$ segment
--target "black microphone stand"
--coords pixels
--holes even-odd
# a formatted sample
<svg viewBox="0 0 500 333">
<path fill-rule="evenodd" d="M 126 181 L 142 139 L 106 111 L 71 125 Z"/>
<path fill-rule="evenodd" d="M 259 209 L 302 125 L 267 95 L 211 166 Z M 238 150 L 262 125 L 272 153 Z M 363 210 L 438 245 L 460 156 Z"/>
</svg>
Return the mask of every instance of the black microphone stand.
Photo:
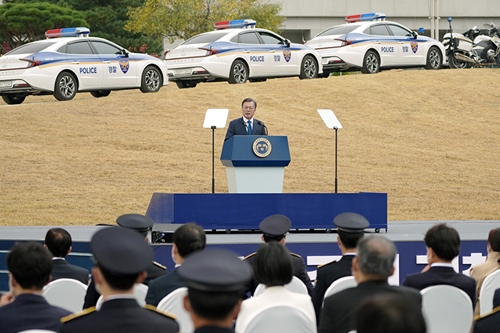
<svg viewBox="0 0 500 333">
<path fill-rule="evenodd" d="M 211 126 L 212 132 L 212 193 L 216 192 L 215 191 L 215 185 L 214 168 L 214 135 L 216 127 L 217 126 Z"/>
<path fill-rule="evenodd" d="M 334 127 L 335 131 L 335 193 L 338 193 L 338 183 L 337 170 L 338 170 L 337 166 L 337 162 L 338 144 L 338 138 L 337 136 L 338 132 L 338 128 L 336 127 Z"/>
</svg>

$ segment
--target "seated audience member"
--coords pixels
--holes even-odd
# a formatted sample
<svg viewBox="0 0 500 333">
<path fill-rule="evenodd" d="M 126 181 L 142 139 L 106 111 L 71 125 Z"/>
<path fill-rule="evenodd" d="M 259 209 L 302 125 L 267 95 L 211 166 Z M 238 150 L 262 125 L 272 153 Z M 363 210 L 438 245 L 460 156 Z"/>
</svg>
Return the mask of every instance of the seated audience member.
<svg viewBox="0 0 500 333">
<path fill-rule="evenodd" d="M 154 307 L 144 308 L 140 306 L 134 296 L 134 285 L 143 281 L 147 273 L 147 268 L 153 258 L 153 251 L 141 235 L 131 230 L 124 228 L 107 227 L 96 232 L 93 236 L 90 243 L 90 249 L 95 262 L 92 272 L 96 287 L 100 290 L 103 297 L 103 303 L 98 312 L 94 307 L 69 316 L 62 319 L 63 324 L 61 329 L 62 333 L 109 333 L 113 332 L 126 333 L 176 333 L 180 330 L 176 320 L 165 313 L 157 311 Z"/>
<path fill-rule="evenodd" d="M 67 310 L 48 304 L 42 294 L 43 287 L 50 281 L 50 276 L 52 268 L 52 260 L 50 252 L 41 245 L 33 242 L 15 244 L 7 256 L 6 259 L 9 272 L 9 283 L 11 292 L 4 294 L 0 300 L 0 332 L 5 333 L 14 333 L 26 330 L 37 329 L 59 332 L 61 325 L 61 318 L 71 314 Z"/>
<path fill-rule="evenodd" d="M 188 290 L 188 294 L 184 300 L 184 305 L 191 317 L 195 329 L 194 333 L 230 333 L 235 332 L 232 328 L 234 320 L 238 314 L 241 304 L 241 297 L 245 284 L 252 276 L 251 267 L 232 253 L 224 250 L 210 250 L 199 251 L 189 256 L 178 269 L 178 274 L 185 279 Z"/>
<path fill-rule="evenodd" d="M 266 287 L 262 294 L 243 301 L 240 312 L 236 321 L 236 332 L 243 332 L 243 328 L 247 326 L 254 314 L 264 306 L 275 305 L 288 305 L 293 306 L 303 311 L 315 326 L 316 320 L 311 298 L 307 295 L 292 292 L 283 287 L 293 279 L 293 263 L 289 251 L 283 246 L 277 242 L 269 242 L 260 246 L 254 258 L 253 263 L 254 278 L 256 282 L 264 284 Z"/>
<path fill-rule="evenodd" d="M 476 321 L 475 321 L 473 333 L 500 333 L 500 288 L 495 291 L 493 302 L 493 311 L 481 317 L 476 317 Z"/>
<path fill-rule="evenodd" d="M 150 282 L 146 298 L 146 303 L 156 307 L 163 298 L 174 290 L 185 286 L 185 282 L 178 274 L 177 269 L 184 261 L 187 256 L 197 251 L 205 249 L 206 239 L 205 233 L 202 227 L 194 223 L 187 223 L 176 229 L 173 235 L 172 258 L 176 265 L 173 271 L 165 275 L 158 277 Z"/>
<path fill-rule="evenodd" d="M 380 295 L 393 294 L 401 295 L 408 302 L 415 302 L 417 307 L 421 306 L 422 297 L 418 291 L 412 288 L 396 286 L 392 286 L 388 284 L 388 279 L 394 272 L 394 262 L 396 257 L 397 251 L 393 242 L 386 238 L 381 236 L 370 236 L 364 238 L 359 241 L 356 249 L 356 256 L 353 260 L 352 265 L 353 274 L 358 284 L 356 287 L 343 290 L 326 298 L 321 313 L 319 328 L 319 333 L 345 333 L 350 331 L 356 329 L 354 322 L 355 314 L 357 307 L 364 301 L 372 297 Z"/>
<path fill-rule="evenodd" d="M 423 316 L 421 307 L 417 303 L 411 302 L 407 302 L 405 298 L 398 295 L 382 295 L 367 300 L 361 304 L 356 313 L 355 321 L 357 333 L 426 333 L 426 324 Z"/>
<path fill-rule="evenodd" d="M 454 286 L 466 292 L 471 299 L 473 306 L 476 301 L 476 283 L 474 279 L 459 273 L 456 273 L 452 265 L 452 260 L 458 256 L 460 248 L 460 238 L 458 232 L 453 228 L 449 227 L 445 224 L 437 224 L 428 230 L 424 238 L 427 249 L 428 266 L 420 273 L 407 276 L 402 285 L 422 290 L 428 287 L 441 284 Z"/>
<path fill-rule="evenodd" d="M 70 234 L 65 229 L 59 228 L 52 228 L 46 233 L 45 240 L 45 246 L 53 255 L 53 261 L 52 280 L 55 280 L 63 278 L 68 278 L 77 280 L 87 285 L 89 278 L 89 271 L 85 268 L 70 264 L 64 259 L 72 251 L 72 239 Z"/>
<path fill-rule="evenodd" d="M 369 226 L 369 222 L 360 214 L 347 212 L 340 214 L 334 218 L 333 224 L 337 227 L 337 243 L 342 253 L 342 257 L 339 261 L 335 261 L 322 265 L 318 266 L 316 282 L 313 292 L 312 297 L 313 302 L 318 322 L 325 292 L 333 282 L 340 278 L 351 275 L 352 260 L 355 255 L 355 250 L 357 243 L 364 235 L 364 229 Z"/>
<path fill-rule="evenodd" d="M 264 233 L 261 237 L 264 242 L 276 241 L 285 247 L 286 239 L 286 235 L 292 226 L 290 219 L 284 215 L 276 214 L 265 218 L 259 225 L 259 229 Z M 293 263 L 294 275 L 302 281 L 307 287 L 309 295 L 312 295 L 313 286 L 307 273 L 304 262 L 301 256 L 294 253 L 290 253 Z M 246 296 L 249 292 L 252 296 L 258 284 L 253 278 L 247 285 L 245 289 L 245 294 Z M 254 252 L 245 257 L 244 259 L 248 264 L 252 266 L 256 252 Z"/>
<path fill-rule="evenodd" d="M 484 280 L 487 276 L 500 268 L 500 228 L 496 228 L 491 230 L 488 235 L 487 248 L 488 253 L 485 262 L 471 267 L 470 272 L 470 276 L 476 280 L 476 289 L 477 301 L 475 309 L 475 314 L 479 315 L 480 311 L 479 300 L 481 296 L 480 291 Z"/>
</svg>

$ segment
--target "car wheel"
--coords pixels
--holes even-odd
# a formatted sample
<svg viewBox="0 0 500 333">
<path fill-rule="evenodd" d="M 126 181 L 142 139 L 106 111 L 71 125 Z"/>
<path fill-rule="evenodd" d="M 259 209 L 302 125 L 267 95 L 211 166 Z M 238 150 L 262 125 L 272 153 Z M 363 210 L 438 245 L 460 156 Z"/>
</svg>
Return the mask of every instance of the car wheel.
<svg viewBox="0 0 500 333">
<path fill-rule="evenodd" d="M 76 94 L 77 90 L 77 82 L 75 77 L 72 73 L 68 72 L 63 72 L 58 75 L 55 83 L 54 92 L 54 96 L 57 100 L 62 101 L 70 100 L 74 98 Z"/>
<path fill-rule="evenodd" d="M 156 92 L 160 89 L 163 84 L 163 80 L 162 75 L 158 68 L 154 66 L 149 66 L 145 68 L 145 69 L 142 75 L 141 84 L 141 89 L 140 87 L 141 92 L 145 93 Z"/>
<path fill-rule="evenodd" d="M 450 68 L 455 69 L 467 68 L 470 66 L 468 62 L 459 60 L 455 57 L 455 53 L 451 53 L 448 57 L 448 61 L 449 65 Z"/>
<path fill-rule="evenodd" d="M 301 65 L 301 70 L 299 78 L 302 79 L 312 79 L 317 77 L 318 75 L 318 67 L 315 59 L 310 55 L 306 55 L 303 59 Z"/>
<path fill-rule="evenodd" d="M 434 46 L 429 49 L 427 56 L 427 59 L 425 68 L 427 69 L 431 69 L 436 70 L 440 69 L 442 64 L 442 57 L 441 53 L 437 47 Z"/>
<path fill-rule="evenodd" d="M 499 54 L 496 58 L 496 64 L 499 69 L 500 67 L 500 56 Z"/>
<path fill-rule="evenodd" d="M 6 104 L 13 105 L 20 104 L 25 100 L 26 96 L 21 94 L 4 94 L 6 95 L 2 95 L 2 98 Z"/>
<path fill-rule="evenodd" d="M 198 82 L 192 81 L 176 81 L 177 87 L 180 89 L 188 88 L 192 88 L 196 87 L 196 86 Z"/>
<path fill-rule="evenodd" d="M 380 59 L 378 55 L 375 51 L 369 50 L 365 55 L 363 63 L 363 66 L 361 70 L 363 74 L 371 74 L 378 73 L 380 70 Z"/>
<path fill-rule="evenodd" d="M 99 90 L 97 91 L 91 91 L 90 94 L 94 97 L 96 98 L 105 97 L 109 96 L 111 92 L 110 90 Z"/>
<path fill-rule="evenodd" d="M 248 69 L 246 65 L 243 61 L 239 60 L 235 60 L 231 66 L 229 76 L 229 80 L 227 81 L 231 84 L 241 84 L 246 82 L 248 78 Z"/>
</svg>

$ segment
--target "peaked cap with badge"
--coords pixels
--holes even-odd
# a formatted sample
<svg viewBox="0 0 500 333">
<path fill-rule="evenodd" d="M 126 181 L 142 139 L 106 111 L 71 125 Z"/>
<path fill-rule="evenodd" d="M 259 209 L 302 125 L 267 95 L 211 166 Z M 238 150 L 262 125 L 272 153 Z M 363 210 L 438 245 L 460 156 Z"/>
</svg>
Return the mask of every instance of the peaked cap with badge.
<svg viewBox="0 0 500 333">
<path fill-rule="evenodd" d="M 279 214 L 275 214 L 267 217 L 259 224 L 259 229 L 266 235 L 274 237 L 279 236 L 285 235 L 290 229 L 292 224 L 290 220 L 287 216 Z"/>
</svg>

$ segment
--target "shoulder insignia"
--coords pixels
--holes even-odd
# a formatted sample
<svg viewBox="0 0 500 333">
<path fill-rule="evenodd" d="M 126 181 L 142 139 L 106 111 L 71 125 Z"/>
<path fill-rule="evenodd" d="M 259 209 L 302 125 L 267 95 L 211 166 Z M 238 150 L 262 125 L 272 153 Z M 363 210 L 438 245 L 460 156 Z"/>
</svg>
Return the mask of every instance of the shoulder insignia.
<svg viewBox="0 0 500 333">
<path fill-rule="evenodd" d="M 67 316 L 62 318 L 61 317 L 61 322 L 64 323 L 72 320 L 86 315 L 92 313 L 96 311 L 96 310 L 95 306 L 94 306 L 83 310 Z"/>
<path fill-rule="evenodd" d="M 490 316 L 491 315 L 496 313 L 500 311 L 500 306 L 499 306 L 495 308 L 490 312 L 481 316 L 482 315 L 479 315 L 475 316 L 474 320 L 476 321 Z"/>
<path fill-rule="evenodd" d="M 301 256 L 295 253 L 290 252 L 291 255 L 299 258 L 303 258 Z"/>
<path fill-rule="evenodd" d="M 165 316 L 171 319 L 175 320 L 177 319 L 176 315 L 164 311 L 158 310 L 155 306 L 148 304 L 147 304 L 143 307 L 146 309 L 157 313 Z"/>
<path fill-rule="evenodd" d="M 251 257 L 256 255 L 256 252 L 250 254 L 243 258 L 245 259 L 242 260 L 245 260 Z"/>
<path fill-rule="evenodd" d="M 153 264 L 158 267 L 165 270 L 167 269 L 166 266 L 163 265 L 155 261 L 153 261 Z"/>
<path fill-rule="evenodd" d="M 317 269 L 318 267 L 318 269 L 329 264 L 337 262 L 338 261 L 334 260 L 333 261 L 326 263 L 318 265 Z"/>
</svg>

